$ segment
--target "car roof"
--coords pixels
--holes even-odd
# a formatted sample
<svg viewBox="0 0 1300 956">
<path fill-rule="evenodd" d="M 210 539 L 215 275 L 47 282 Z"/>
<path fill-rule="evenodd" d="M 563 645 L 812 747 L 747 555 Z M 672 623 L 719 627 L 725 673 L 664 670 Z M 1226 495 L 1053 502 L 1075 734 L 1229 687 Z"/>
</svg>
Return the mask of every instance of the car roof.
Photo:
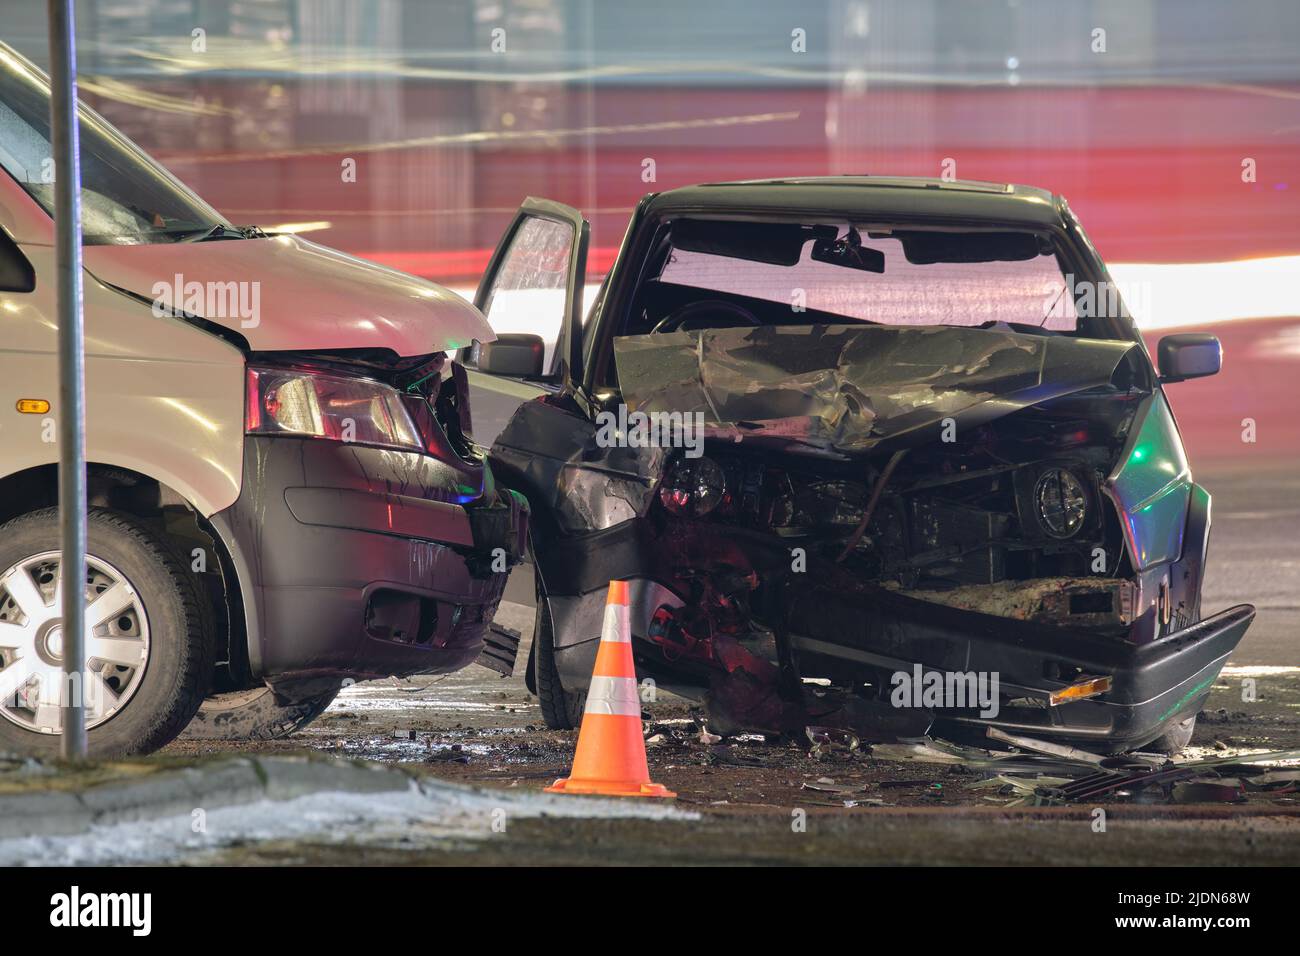
<svg viewBox="0 0 1300 956">
<path fill-rule="evenodd" d="M 783 213 L 856 219 L 878 217 L 883 220 L 940 219 L 1030 227 L 1052 226 L 1061 224 L 1063 201 L 1050 192 L 1033 186 L 961 180 L 856 175 L 852 176 L 806 177 L 699 184 L 661 192 L 651 198 L 647 212 L 655 216 L 718 215 L 730 212 Z"/>
</svg>

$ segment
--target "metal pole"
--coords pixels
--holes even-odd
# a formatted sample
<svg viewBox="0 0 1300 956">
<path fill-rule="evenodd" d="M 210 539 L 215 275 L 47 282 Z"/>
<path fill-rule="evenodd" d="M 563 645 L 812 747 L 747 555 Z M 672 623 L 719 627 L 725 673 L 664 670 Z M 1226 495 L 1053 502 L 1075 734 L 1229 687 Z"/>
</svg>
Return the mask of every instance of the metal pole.
<svg viewBox="0 0 1300 956">
<path fill-rule="evenodd" d="M 85 640 L 86 494 L 84 434 L 84 337 L 83 333 L 79 149 L 76 80 L 74 0 L 47 0 L 51 75 L 51 127 L 54 156 L 59 374 L 59 509 L 60 521 L 63 683 L 61 752 L 64 759 L 84 759 L 88 750 L 84 721 L 85 682 L 84 663 Z"/>
</svg>

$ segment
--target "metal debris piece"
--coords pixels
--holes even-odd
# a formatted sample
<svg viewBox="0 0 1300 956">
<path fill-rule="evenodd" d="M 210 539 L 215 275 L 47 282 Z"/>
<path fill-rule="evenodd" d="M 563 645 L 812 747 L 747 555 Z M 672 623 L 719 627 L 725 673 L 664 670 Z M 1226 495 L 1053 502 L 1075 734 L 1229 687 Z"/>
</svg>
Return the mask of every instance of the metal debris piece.
<svg viewBox="0 0 1300 956">
<path fill-rule="evenodd" d="M 504 677 L 510 677 L 513 672 L 522 635 L 520 631 L 506 627 L 497 623 L 491 623 L 484 638 L 484 648 L 475 662 L 498 673 Z"/>
<path fill-rule="evenodd" d="M 801 789 L 824 793 L 844 794 L 864 792 L 869 787 L 865 784 L 838 783 L 830 778 L 823 777 L 813 781 L 802 782 Z"/>
<path fill-rule="evenodd" d="M 995 727 L 988 727 L 987 738 L 1012 745 L 1021 749 L 1057 757 L 1067 760 L 1078 761 L 1090 764 L 1101 765 L 1105 758 L 1077 748 L 1009 734 Z"/>
<path fill-rule="evenodd" d="M 1181 767 L 1171 767 L 1167 769 L 1143 770 L 1127 773 L 1103 770 L 1073 781 L 1059 788 L 1042 790 L 1038 793 L 1047 802 L 1073 802 L 1090 799 L 1128 788 L 1142 789 L 1157 784 L 1168 784 L 1198 776 L 1196 769 Z"/>
<path fill-rule="evenodd" d="M 1243 786 L 1248 790 L 1269 792 L 1278 794 L 1295 792 L 1300 789 L 1300 769 L 1289 770 L 1269 771 L 1251 776 L 1242 777 Z"/>
<path fill-rule="evenodd" d="M 995 775 L 971 782 L 966 785 L 968 789 L 995 789 L 1004 795 L 1015 795 L 1032 797 L 1039 788 L 1060 787 L 1070 782 L 1071 778 L 1065 777 L 1041 775 L 1029 777 L 1015 777 L 1002 774 Z"/>
<path fill-rule="evenodd" d="M 1213 802 L 1233 803 L 1244 802 L 1245 798 L 1240 782 L 1236 780 L 1217 780 L 1200 779 L 1180 782 L 1174 785 L 1172 791 L 1172 801 L 1179 804 Z"/>
<path fill-rule="evenodd" d="M 952 764 L 972 764 L 973 760 L 986 759 L 991 756 L 987 751 L 980 751 L 973 748 L 962 748 L 955 745 L 927 738 L 901 741 L 894 744 L 873 744 L 869 750 L 873 758 L 898 761 L 913 761 L 927 763 Z"/>
<path fill-rule="evenodd" d="M 1209 768 L 1224 767 L 1240 765 L 1249 766 L 1260 764 L 1279 764 L 1292 761 L 1300 761 L 1300 749 L 1264 752 L 1256 754 L 1242 754 L 1178 762 L 1180 767 Z"/>
</svg>

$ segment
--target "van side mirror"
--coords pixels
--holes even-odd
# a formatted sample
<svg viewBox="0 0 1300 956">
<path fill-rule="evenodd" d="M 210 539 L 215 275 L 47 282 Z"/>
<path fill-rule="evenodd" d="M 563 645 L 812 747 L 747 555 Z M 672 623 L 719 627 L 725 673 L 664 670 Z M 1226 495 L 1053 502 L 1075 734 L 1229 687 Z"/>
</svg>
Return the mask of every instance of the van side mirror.
<svg viewBox="0 0 1300 956">
<path fill-rule="evenodd" d="M 523 378 L 541 378 L 544 373 L 545 344 L 541 336 L 528 333 L 502 333 L 493 342 L 475 343 L 473 348 L 476 353 L 474 367 L 481 372 L 494 375 Z"/>
<path fill-rule="evenodd" d="M 1215 374 L 1220 371 L 1222 362 L 1222 346 L 1216 336 L 1204 333 L 1178 333 L 1162 337 L 1158 344 L 1158 364 L 1161 382 L 1166 384 Z"/>
</svg>

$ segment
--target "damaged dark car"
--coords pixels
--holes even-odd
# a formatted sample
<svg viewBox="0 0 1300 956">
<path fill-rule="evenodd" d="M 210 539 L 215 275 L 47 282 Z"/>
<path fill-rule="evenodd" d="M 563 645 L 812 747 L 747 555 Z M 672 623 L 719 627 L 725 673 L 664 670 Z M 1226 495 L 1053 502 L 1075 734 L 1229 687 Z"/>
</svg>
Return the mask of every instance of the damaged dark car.
<svg viewBox="0 0 1300 956">
<path fill-rule="evenodd" d="M 1165 386 L 1219 371 L 1221 347 L 1207 334 L 1166 335 L 1154 365 L 1101 260 L 1063 199 L 1033 187 L 931 180 L 842 177 L 692 186 L 645 197 L 636 209 L 614 264 L 584 317 L 587 226 L 577 210 L 537 199 L 525 202 L 492 261 L 476 299 L 500 336 L 466 355 L 472 385 L 524 398 L 491 447 L 492 470 L 530 500 L 538 614 L 528 678 L 550 727 L 576 727 L 597 648 L 608 581 L 629 580 L 636 673 L 673 692 L 705 701 L 713 731 L 801 734 L 812 724 L 883 736 L 917 736 L 938 725 L 953 738 L 997 728 L 1108 752 L 1182 749 L 1208 691 L 1256 613 L 1248 604 L 1203 615 L 1200 600 L 1210 522 L 1210 495 L 1193 481 Z M 951 689 L 954 675 L 992 679 L 994 701 L 896 694 L 901 674 Z M 554 345 L 532 332 L 504 330 L 512 310 L 534 316 L 549 309 L 557 317 Z"/>
</svg>

